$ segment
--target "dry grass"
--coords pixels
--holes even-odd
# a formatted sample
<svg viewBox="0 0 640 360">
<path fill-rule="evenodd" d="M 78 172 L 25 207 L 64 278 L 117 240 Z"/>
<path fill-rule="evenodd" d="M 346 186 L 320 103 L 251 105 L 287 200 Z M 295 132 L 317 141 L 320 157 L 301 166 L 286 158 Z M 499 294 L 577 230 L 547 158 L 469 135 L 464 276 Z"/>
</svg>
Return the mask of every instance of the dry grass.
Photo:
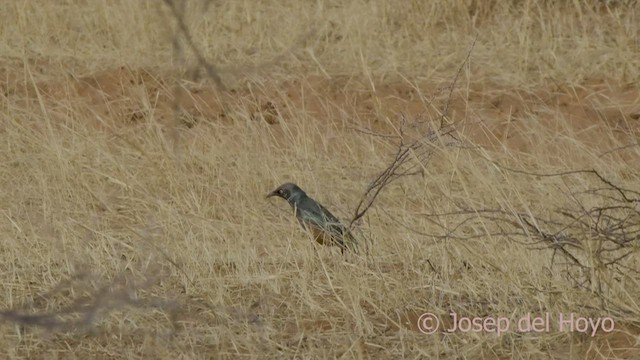
<svg viewBox="0 0 640 360">
<path fill-rule="evenodd" d="M 500 1 L 405 2 L 387 1 L 263 1 L 191 2 L 181 10 L 195 48 L 213 65 L 225 89 L 216 85 L 203 69 L 166 3 L 155 1 L 88 1 L 57 2 L 9 1 L 0 14 L 0 140 L 0 274 L 3 285 L 0 345 L 7 358 L 432 358 L 509 359 L 638 358 L 640 354 L 639 196 L 640 64 L 640 8 L 620 2 Z M 368 255 L 341 257 L 336 248 L 316 248 L 296 224 L 285 202 L 264 200 L 266 194 L 284 181 L 294 181 L 347 222 L 369 182 L 390 163 L 398 139 L 374 134 L 397 135 L 402 114 L 412 122 L 439 119 L 446 103 L 461 140 L 457 147 L 435 141 L 429 161 L 417 162 L 424 175 L 402 178 L 385 188 L 356 231 L 372 243 Z M 548 332 L 421 334 L 417 326 L 418 315 L 429 311 L 446 320 L 450 311 L 466 316 L 518 318 L 525 314 L 576 314 L 587 317 L 612 317 L 616 331 L 591 334 L 561 331 L 553 325 Z M 592 229 L 602 221 L 586 210 L 624 203 L 610 221 L 626 218 L 619 229 L 630 237 L 627 256 L 608 265 L 598 248 L 612 240 Z M 573 238 L 581 248 L 568 248 L 583 265 L 575 266 L 522 220 L 537 221 L 540 230 Z M 579 226 L 562 229 L 566 209 L 584 215 Z M 535 176 L 581 169 L 596 169 L 610 184 L 587 172 L 561 176 Z M 482 213 L 481 209 L 499 209 L 500 222 Z M 625 202 L 618 191 L 598 192 L 615 185 L 634 201 Z M 460 67 L 462 71 L 450 96 L 448 91 Z M 477 35 L 468 63 L 463 61 Z"/>
</svg>

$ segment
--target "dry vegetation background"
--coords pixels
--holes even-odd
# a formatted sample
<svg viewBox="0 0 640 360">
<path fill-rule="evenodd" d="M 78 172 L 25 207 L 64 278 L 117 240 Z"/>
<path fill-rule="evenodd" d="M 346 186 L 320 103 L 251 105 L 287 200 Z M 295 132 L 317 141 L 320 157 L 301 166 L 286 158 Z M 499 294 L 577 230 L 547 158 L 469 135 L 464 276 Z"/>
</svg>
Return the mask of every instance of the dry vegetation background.
<svg viewBox="0 0 640 360">
<path fill-rule="evenodd" d="M 5 358 L 328 358 L 559 359 L 640 358 L 640 146 L 640 10 L 635 2 L 575 1 L 189 1 L 10 1 L 5 1 L 0 16 L 0 278 L 2 282 L 0 349 Z M 279 184 L 293 180 L 347 223 L 371 181 L 391 163 L 401 141 L 417 144 L 405 163 L 421 175 L 401 177 L 385 188 L 355 229 L 369 250 L 342 258 L 336 248 L 315 248 L 284 201 L 263 198 Z M 527 313 L 613 318 L 616 330 L 594 334 L 552 330 L 540 333 L 420 333 L 417 316 L 428 311 L 447 319 L 450 310 L 464 316 L 503 316 L 516 319 Z M 427 124 L 447 124 L 454 137 L 425 136 Z"/>
</svg>

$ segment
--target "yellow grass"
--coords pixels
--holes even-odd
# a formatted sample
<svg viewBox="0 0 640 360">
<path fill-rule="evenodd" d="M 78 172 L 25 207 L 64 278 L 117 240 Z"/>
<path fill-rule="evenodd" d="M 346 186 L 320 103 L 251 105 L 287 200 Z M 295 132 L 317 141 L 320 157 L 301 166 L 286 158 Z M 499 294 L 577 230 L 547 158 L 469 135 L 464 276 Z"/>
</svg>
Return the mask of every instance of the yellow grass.
<svg viewBox="0 0 640 360">
<path fill-rule="evenodd" d="M 614 1 L 589 5 L 581 1 L 262 1 L 188 2 L 183 16 L 196 49 L 214 66 L 224 88 L 205 75 L 168 5 L 160 1 L 80 1 L 52 2 L 7 0 L 0 15 L 0 274 L 3 285 L 0 348 L 5 358 L 373 358 L 512 359 L 636 358 L 640 357 L 640 275 L 637 249 L 622 263 L 633 270 L 612 271 L 601 263 L 588 233 L 575 234 L 584 249 L 577 255 L 588 268 L 580 272 L 534 236 L 504 237 L 495 223 L 480 214 L 433 217 L 460 209 L 502 209 L 512 221 L 514 212 L 561 220 L 556 209 L 576 206 L 579 191 L 607 186 L 590 173 L 547 178 L 509 170 L 548 174 L 592 168 L 621 188 L 640 191 L 639 123 L 640 113 L 640 8 Z M 447 103 L 461 140 L 453 146 L 436 140 L 430 161 L 422 163 L 423 176 L 404 177 L 385 188 L 356 230 L 368 251 L 342 257 L 337 248 L 316 247 L 296 223 L 286 202 L 264 196 L 283 182 L 295 182 L 347 223 L 367 186 L 389 163 L 397 146 L 393 138 L 373 133 L 397 135 L 402 114 L 410 121 L 437 120 Z M 463 317 L 510 317 L 512 329 L 501 335 L 484 331 L 423 334 L 418 330 L 418 316 L 427 312 L 438 315 L 446 326 L 451 311 Z M 558 330 L 558 316 L 573 313 L 585 317 L 611 317 L 616 330 L 594 334 Z M 528 313 L 553 317 L 549 332 L 515 332 L 515 322 Z M 609 206 L 607 198 L 580 198 L 584 206 Z M 637 213 L 626 226 L 637 231 Z"/>
</svg>

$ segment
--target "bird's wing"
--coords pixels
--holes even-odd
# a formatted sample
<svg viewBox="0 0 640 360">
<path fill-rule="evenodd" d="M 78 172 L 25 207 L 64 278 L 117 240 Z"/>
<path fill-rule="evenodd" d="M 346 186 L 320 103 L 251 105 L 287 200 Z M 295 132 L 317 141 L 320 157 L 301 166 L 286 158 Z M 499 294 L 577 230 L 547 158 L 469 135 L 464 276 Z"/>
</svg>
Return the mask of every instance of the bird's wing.
<svg viewBox="0 0 640 360">
<path fill-rule="evenodd" d="M 299 215 L 299 220 L 305 223 L 330 233 L 335 239 L 339 246 L 344 248 L 346 246 L 354 248 L 357 242 L 356 240 L 350 232 L 330 211 L 314 200 L 310 198 L 306 198 L 298 205 Z"/>
<path fill-rule="evenodd" d="M 319 208 L 321 209 L 322 215 L 325 220 L 327 226 L 328 226 L 332 233 L 336 233 L 342 235 L 344 235 L 347 231 L 346 227 L 330 212 L 320 204 L 318 204 Z"/>
<path fill-rule="evenodd" d="M 302 220 L 310 223 L 332 233 L 338 234 L 342 234 L 344 228 L 338 219 L 325 208 L 314 200 L 307 197 L 298 204 L 299 214 Z"/>
</svg>

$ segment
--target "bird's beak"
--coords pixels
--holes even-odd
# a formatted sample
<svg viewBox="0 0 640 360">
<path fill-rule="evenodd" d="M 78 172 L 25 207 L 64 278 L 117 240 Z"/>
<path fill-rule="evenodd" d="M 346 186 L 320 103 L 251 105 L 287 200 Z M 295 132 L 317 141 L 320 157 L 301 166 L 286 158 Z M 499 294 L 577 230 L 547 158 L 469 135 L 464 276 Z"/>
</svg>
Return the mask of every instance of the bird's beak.
<svg viewBox="0 0 640 360">
<path fill-rule="evenodd" d="M 270 193 L 265 197 L 268 198 L 269 198 L 277 195 L 277 191 L 274 190 L 274 191 Z"/>
</svg>

